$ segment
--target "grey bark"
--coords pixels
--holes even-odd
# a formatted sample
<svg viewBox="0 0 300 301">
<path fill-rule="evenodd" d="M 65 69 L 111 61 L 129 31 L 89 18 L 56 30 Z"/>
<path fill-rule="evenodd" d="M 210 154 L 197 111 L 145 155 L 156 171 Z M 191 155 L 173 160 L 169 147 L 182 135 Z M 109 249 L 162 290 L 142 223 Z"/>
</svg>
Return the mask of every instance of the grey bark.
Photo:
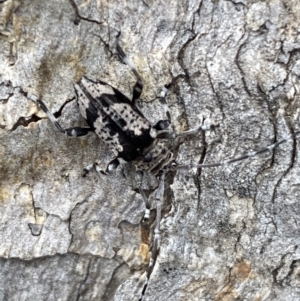
<svg viewBox="0 0 300 301">
<path fill-rule="evenodd" d="M 199 134 L 185 141 L 173 142 L 177 162 L 215 162 L 240 155 L 270 144 L 299 130 L 300 5 L 298 0 L 240 1 L 145 1 L 16 1 L 8 0 L 0 2 L 0 175 L 1 179 L 0 200 L 0 300 L 138 300 L 145 276 L 152 245 L 142 242 L 140 224 L 145 208 L 130 167 L 106 177 L 91 172 L 85 179 L 81 175 L 84 167 L 97 159 L 105 166 L 114 155 L 94 134 L 80 139 L 71 139 L 60 134 L 36 105 L 19 93 L 20 88 L 42 98 L 52 111 L 57 114 L 62 125 L 67 127 L 86 124 L 77 109 L 72 84 L 85 75 L 108 82 L 129 96 L 135 80 L 129 70 L 116 56 L 115 40 L 118 29 L 122 31 L 121 43 L 143 78 L 145 87 L 139 106 L 153 123 L 164 116 L 157 97 L 165 84 L 171 84 L 167 99 L 172 115 L 172 127 L 177 133 L 204 123 L 221 124 L 216 130 Z M 144 300 L 300 300 L 299 199 L 300 194 L 299 159 L 299 144 L 295 138 L 273 152 L 223 167 L 174 173 L 167 178 L 163 215 L 160 253 Z M 144 186 L 152 201 L 155 185 L 146 180 Z"/>
</svg>

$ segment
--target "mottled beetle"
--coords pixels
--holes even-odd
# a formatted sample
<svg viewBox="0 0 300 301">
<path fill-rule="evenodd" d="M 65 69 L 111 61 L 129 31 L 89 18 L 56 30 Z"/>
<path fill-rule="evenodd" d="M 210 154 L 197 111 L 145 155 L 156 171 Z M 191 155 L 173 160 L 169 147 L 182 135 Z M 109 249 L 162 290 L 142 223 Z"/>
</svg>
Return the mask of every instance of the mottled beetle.
<svg viewBox="0 0 300 301">
<path fill-rule="evenodd" d="M 38 104 L 58 129 L 68 136 L 78 137 L 86 135 L 91 131 L 95 132 L 115 154 L 115 158 L 108 165 L 105 172 L 95 163 L 85 168 L 84 175 L 94 167 L 98 172 L 105 174 L 117 168 L 118 165 L 128 162 L 132 162 L 138 172 L 149 172 L 158 178 L 159 184 L 156 194 L 156 224 L 153 239 L 152 252 L 144 286 L 139 300 L 141 301 L 145 293 L 160 247 L 160 232 L 161 210 L 164 191 L 164 182 L 165 174 L 172 170 L 221 166 L 252 157 L 264 152 L 271 151 L 281 144 L 298 135 L 300 131 L 296 132 L 287 139 L 283 139 L 271 145 L 254 152 L 251 152 L 240 157 L 209 164 L 186 164 L 178 165 L 173 158 L 173 155 L 163 140 L 194 135 L 202 131 L 213 129 L 215 125 L 206 125 L 178 134 L 166 130 L 171 123 L 171 117 L 165 99 L 167 88 L 162 89 L 160 100 L 163 104 L 167 119 L 158 121 L 155 125 L 151 124 L 137 107 L 136 103 L 142 93 L 143 87 L 143 82 L 136 69 L 129 60 L 119 44 L 118 35 L 116 49 L 123 62 L 131 69 L 137 79 L 133 89 L 132 101 L 128 99 L 123 93 L 105 82 L 92 80 L 85 76 L 74 86 L 80 112 L 90 126 L 86 128 L 78 127 L 63 129 L 57 120 L 42 101 L 23 92 Z M 144 219 L 148 219 L 150 212 L 150 204 L 139 183 L 140 192 L 145 202 L 145 214 Z"/>
</svg>

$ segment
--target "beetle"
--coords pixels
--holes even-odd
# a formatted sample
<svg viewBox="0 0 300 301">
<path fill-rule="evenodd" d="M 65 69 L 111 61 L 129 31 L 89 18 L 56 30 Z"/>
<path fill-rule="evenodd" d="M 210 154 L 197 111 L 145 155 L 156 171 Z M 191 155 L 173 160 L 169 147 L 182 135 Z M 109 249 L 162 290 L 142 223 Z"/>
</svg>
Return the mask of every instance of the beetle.
<svg viewBox="0 0 300 301">
<path fill-rule="evenodd" d="M 166 118 L 152 125 L 138 108 L 137 103 L 143 91 L 143 82 L 135 67 L 129 60 L 119 43 L 120 32 L 117 37 L 116 49 L 122 61 L 130 68 L 137 80 L 133 88 L 131 100 L 116 88 L 100 80 L 94 80 L 84 76 L 74 85 L 75 92 L 80 112 L 87 122 L 89 127 L 75 127 L 63 129 L 56 118 L 49 110 L 42 100 L 21 91 L 26 96 L 37 103 L 46 114 L 59 131 L 69 136 L 78 137 L 86 135 L 91 131 L 96 133 L 100 138 L 114 153 L 115 157 L 107 166 L 106 170 L 102 170 L 95 162 L 84 169 L 84 177 L 94 167 L 100 174 L 107 174 L 114 170 L 121 164 L 132 162 L 136 169 L 141 174 L 145 172 L 150 173 L 158 178 L 159 183 L 156 193 L 156 223 L 153 238 L 152 251 L 148 269 L 146 273 L 146 278 L 139 301 L 143 300 L 160 248 L 160 231 L 161 211 L 164 192 L 164 184 L 165 176 L 169 171 L 183 170 L 195 168 L 215 167 L 228 164 L 249 158 L 268 151 L 272 151 L 279 145 L 291 139 L 300 133 L 300 131 L 295 132 L 291 137 L 278 141 L 271 145 L 235 158 L 214 163 L 206 164 L 177 164 L 172 153 L 165 142 L 167 140 L 195 135 L 201 131 L 211 130 L 218 126 L 213 124 L 204 125 L 178 134 L 171 132 L 168 128 L 171 123 L 171 116 L 166 101 L 167 88 L 163 87 L 160 97 L 165 112 Z M 150 213 L 150 203 L 139 183 L 139 189 L 145 204 L 144 220 L 148 220 Z"/>
</svg>

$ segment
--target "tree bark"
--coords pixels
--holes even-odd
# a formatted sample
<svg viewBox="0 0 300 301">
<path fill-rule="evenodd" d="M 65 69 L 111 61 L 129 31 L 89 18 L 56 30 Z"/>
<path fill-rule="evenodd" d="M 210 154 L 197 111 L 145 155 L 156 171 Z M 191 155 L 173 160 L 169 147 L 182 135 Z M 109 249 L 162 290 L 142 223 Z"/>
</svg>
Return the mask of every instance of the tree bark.
<svg viewBox="0 0 300 301">
<path fill-rule="evenodd" d="M 172 115 L 172 129 L 177 133 L 205 124 L 220 124 L 215 130 L 201 133 L 188 139 L 174 140 L 171 147 L 178 163 L 208 163 L 236 157 L 289 137 L 299 129 L 300 5 L 298 0 L 234 1 L 219 0 L 175 1 L 74 1 L 0 0 L 0 215 L 0 300 L 138 300 L 143 285 L 151 251 L 151 228 L 145 240 L 141 223 L 145 208 L 131 165 L 108 176 L 99 176 L 95 171 L 82 178 L 82 169 L 97 159 L 104 167 L 114 156 L 96 135 L 75 139 L 61 135 L 34 102 L 20 93 L 20 89 L 41 98 L 65 127 L 86 124 L 77 107 L 73 86 L 83 75 L 110 83 L 130 98 L 135 79 L 128 67 L 120 62 L 115 50 L 116 36 L 121 31 L 120 43 L 144 80 L 144 90 L 138 106 L 152 123 L 165 118 L 159 97 L 162 86 L 169 85 L 167 100 Z M 243 161 L 220 167 L 177 172 L 167 177 L 161 228 L 161 249 L 144 300 L 223 300 L 300 300 L 300 226 L 298 220 L 300 213 L 299 143 L 295 137 L 275 150 Z M 148 179 L 143 186 L 152 203 L 152 221 L 155 217 L 154 191 L 156 183 Z"/>
</svg>

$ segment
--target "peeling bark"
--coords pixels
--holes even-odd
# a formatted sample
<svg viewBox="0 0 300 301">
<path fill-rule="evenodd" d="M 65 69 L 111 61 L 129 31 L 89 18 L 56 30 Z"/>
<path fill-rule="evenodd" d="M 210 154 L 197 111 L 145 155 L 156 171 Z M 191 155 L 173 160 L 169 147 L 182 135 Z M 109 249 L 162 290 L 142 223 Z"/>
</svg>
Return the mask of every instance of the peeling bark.
<svg viewBox="0 0 300 301">
<path fill-rule="evenodd" d="M 91 173 L 82 178 L 83 167 L 98 159 L 104 167 L 114 156 L 94 134 L 76 140 L 61 135 L 36 105 L 21 94 L 20 89 L 41 97 L 64 126 L 86 125 L 77 108 L 72 84 L 85 75 L 108 82 L 130 97 L 135 78 L 115 54 L 116 33 L 121 29 L 121 43 L 143 78 L 145 87 L 139 106 L 152 123 L 159 120 L 164 114 L 158 99 L 161 87 L 170 85 L 167 99 L 172 115 L 172 127 L 177 133 L 204 123 L 221 124 L 215 131 L 202 133 L 193 138 L 176 142 L 173 147 L 176 160 L 181 163 L 210 163 L 238 156 L 271 144 L 299 130 L 300 5 L 298 0 L 238 1 L 213 0 L 183 1 L 126 1 L 116 4 L 105 1 L 18 1 L 0 1 L 0 217 L 0 300 L 137 300 L 142 288 L 151 249 L 150 230 L 141 225 L 145 205 L 137 189 L 133 169 L 129 166 L 106 177 Z M 300 252 L 298 246 L 300 235 L 298 220 L 300 214 L 299 139 L 294 138 L 271 153 L 222 167 L 181 172 L 168 176 L 164 203 L 160 252 L 144 300 L 299 300 Z M 156 183 L 150 179 L 143 184 L 152 201 Z M 155 203 L 150 217 L 155 220 Z"/>
</svg>

